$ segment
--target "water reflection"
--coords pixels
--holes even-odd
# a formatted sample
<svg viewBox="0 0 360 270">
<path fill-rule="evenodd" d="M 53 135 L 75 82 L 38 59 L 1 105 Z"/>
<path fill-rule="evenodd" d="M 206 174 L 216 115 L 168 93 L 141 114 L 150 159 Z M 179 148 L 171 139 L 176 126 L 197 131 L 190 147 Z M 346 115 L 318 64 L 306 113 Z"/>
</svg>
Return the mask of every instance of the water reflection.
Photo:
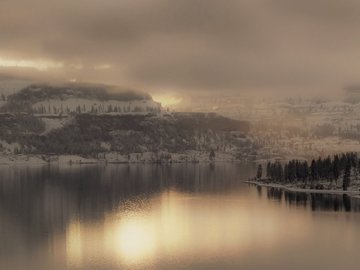
<svg viewBox="0 0 360 270">
<path fill-rule="evenodd" d="M 240 184 L 236 171 L 240 170 L 244 173 L 249 170 L 246 166 L 228 169 L 224 166 L 220 166 L 215 170 L 209 170 L 207 166 L 145 166 L 121 166 L 115 165 L 106 167 L 90 166 L 61 168 L 57 167 L 45 167 L 31 168 L 27 167 L 0 169 L 0 208 L 7 214 L 19 220 L 19 224 L 24 227 L 35 227 L 39 232 L 58 230 L 63 231 L 71 219 L 94 221 L 101 219 L 109 212 L 115 211 L 119 208 L 125 211 L 134 207 L 131 198 L 135 198 L 137 207 L 141 209 L 149 207 L 148 200 L 165 190 L 175 189 L 182 192 L 193 193 L 215 194 L 225 192 Z"/>
<path fill-rule="evenodd" d="M 0 269 L 87 269 L 260 269 L 303 269 L 305 265 L 293 266 L 290 259 L 304 253 L 303 262 L 310 253 L 325 256 L 322 252 L 327 252 L 327 240 L 337 244 L 340 250 L 348 250 L 324 269 L 338 269 L 341 265 L 347 269 L 355 269 L 347 257 L 358 251 L 360 235 L 358 228 L 360 221 L 357 215 L 348 215 L 348 219 L 314 218 L 312 210 L 325 210 L 336 206 L 337 214 L 347 211 L 355 212 L 360 208 L 352 199 L 339 197 L 335 203 L 328 196 L 289 194 L 278 189 L 255 188 L 239 181 L 254 174 L 254 166 L 238 164 L 220 164 L 211 166 L 198 164 L 181 165 L 176 164 L 171 166 L 147 165 L 72 166 L 66 167 L 9 167 L 0 169 Z M 328 234 L 336 228 L 346 232 L 349 237 L 346 241 L 342 240 L 343 234 Z M 319 262 L 313 261 L 309 268 L 315 269 Z M 326 245 L 318 247 L 313 242 Z M 274 267 L 268 266 L 269 260 Z M 327 262 L 321 262 L 324 268 Z"/>
<path fill-rule="evenodd" d="M 55 236 L 60 235 L 65 242 L 65 248 L 61 252 L 67 253 L 70 265 L 75 267 L 82 264 L 84 255 L 84 239 L 96 239 L 99 232 L 96 228 L 90 233 L 92 224 L 103 223 L 103 227 L 99 237 L 105 237 L 105 241 L 93 240 L 104 245 L 101 249 L 106 251 L 115 250 L 121 262 L 138 260 L 149 255 L 154 245 L 154 232 L 159 225 L 141 214 L 149 212 L 154 205 L 152 200 L 174 190 L 186 194 L 221 194 L 233 189 L 241 184 L 238 173 L 240 170 L 244 174 L 251 173 L 252 167 L 240 165 L 230 167 L 225 166 L 191 165 L 168 166 L 138 165 L 131 166 L 125 165 L 93 166 L 41 167 L 2 167 L 0 171 L 0 240 L 0 259 L 17 252 L 30 254 L 44 243 L 58 240 Z M 171 242 L 165 244 L 174 246 L 178 243 L 174 233 L 175 228 L 182 229 L 173 225 L 176 213 L 171 213 L 165 208 L 166 214 L 172 216 L 166 220 L 163 232 Z M 171 198 L 177 200 L 174 191 Z"/>
<path fill-rule="evenodd" d="M 327 194 L 310 193 L 298 192 L 294 192 L 283 190 L 279 188 L 266 188 L 267 194 L 267 198 L 271 200 L 277 201 L 281 203 L 284 197 L 285 203 L 291 206 L 303 207 L 305 208 L 309 207 L 313 211 L 344 211 L 349 212 L 351 211 L 356 212 L 360 212 L 360 200 L 356 198 L 353 198 L 346 194 L 341 195 Z M 263 188 L 257 187 L 261 190 Z"/>
</svg>

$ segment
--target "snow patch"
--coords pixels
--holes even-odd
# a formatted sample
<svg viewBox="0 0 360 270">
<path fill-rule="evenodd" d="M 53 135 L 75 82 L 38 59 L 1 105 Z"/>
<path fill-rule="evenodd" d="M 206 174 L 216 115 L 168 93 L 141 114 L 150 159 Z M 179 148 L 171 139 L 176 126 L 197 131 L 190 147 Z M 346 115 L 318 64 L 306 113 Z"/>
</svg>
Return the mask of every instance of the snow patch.
<svg viewBox="0 0 360 270">
<path fill-rule="evenodd" d="M 0 151 L 7 154 L 13 154 L 15 151 L 15 149 L 20 149 L 20 145 L 17 143 L 10 143 L 10 144 L 3 140 L 0 140 Z"/>
<path fill-rule="evenodd" d="M 69 118 L 68 117 L 64 118 L 52 118 L 42 117 L 41 119 L 45 124 L 45 129 L 42 135 L 44 135 L 48 133 L 53 130 L 61 128 L 67 123 L 69 122 Z"/>
</svg>

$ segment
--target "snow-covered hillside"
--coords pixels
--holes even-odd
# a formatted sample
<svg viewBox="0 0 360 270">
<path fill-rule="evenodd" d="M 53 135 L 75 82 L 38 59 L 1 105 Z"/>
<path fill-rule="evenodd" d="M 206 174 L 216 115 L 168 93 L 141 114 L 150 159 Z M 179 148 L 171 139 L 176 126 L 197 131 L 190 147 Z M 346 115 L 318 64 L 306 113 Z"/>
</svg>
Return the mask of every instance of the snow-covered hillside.
<svg viewBox="0 0 360 270">
<path fill-rule="evenodd" d="M 332 154 L 348 151 L 360 152 L 360 104 L 341 101 L 311 100 L 297 99 L 285 99 L 281 100 L 272 100 L 258 104 L 264 109 L 260 110 L 254 110 L 258 113 L 252 119 L 252 136 L 259 148 L 257 156 L 265 159 L 270 158 L 288 159 L 295 158 L 307 158 Z"/>
<path fill-rule="evenodd" d="M 8 96 L 2 110 L 9 112 L 24 112 L 39 115 L 68 115 L 74 113 L 111 114 L 138 113 L 156 113 L 161 112 L 162 108 L 160 103 L 154 101 L 148 94 L 129 90 L 125 90 L 114 87 L 102 85 L 85 85 L 72 84 L 61 86 L 37 85 L 31 85 L 14 94 Z"/>
<path fill-rule="evenodd" d="M 55 99 L 51 99 L 34 103 L 31 107 L 36 114 L 57 115 L 61 114 L 64 115 L 72 113 L 88 113 L 103 114 L 108 113 L 117 114 L 137 112 L 161 112 L 161 105 L 153 100 L 136 100 L 126 101 L 110 100 L 102 101 L 93 99 L 70 98 L 65 100 Z"/>
</svg>

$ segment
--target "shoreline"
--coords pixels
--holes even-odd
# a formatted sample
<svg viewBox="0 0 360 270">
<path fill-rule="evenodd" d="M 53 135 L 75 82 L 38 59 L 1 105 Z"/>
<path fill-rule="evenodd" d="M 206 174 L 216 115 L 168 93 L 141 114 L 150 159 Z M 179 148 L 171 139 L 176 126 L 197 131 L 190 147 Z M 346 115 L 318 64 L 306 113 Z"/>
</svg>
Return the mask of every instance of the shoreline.
<svg viewBox="0 0 360 270">
<path fill-rule="evenodd" d="M 360 198 L 360 191 L 350 190 L 345 191 L 343 190 L 338 189 L 332 190 L 318 190 L 316 189 L 291 187 L 285 185 L 274 183 L 263 183 L 258 181 L 244 180 L 242 182 L 262 187 L 273 188 L 278 188 L 287 191 L 293 192 L 314 194 L 314 193 L 318 194 L 339 195 L 348 195 L 355 198 Z"/>
<path fill-rule="evenodd" d="M 193 153 L 187 154 L 172 154 L 175 156 L 171 159 L 157 159 L 153 157 L 152 153 L 140 159 L 136 158 L 137 153 L 130 154 L 130 159 L 120 156 L 116 158 L 105 159 L 101 158 L 87 158 L 75 155 L 28 155 L 24 154 L 18 155 L 0 155 L 0 166 L 15 166 L 60 165 L 88 165 L 127 164 L 157 164 L 161 165 L 182 164 L 209 164 L 232 163 L 252 162 L 247 160 L 241 160 L 233 159 L 230 155 L 226 156 L 224 155 L 212 160 L 208 159 L 206 155 L 200 155 L 194 156 Z"/>
</svg>

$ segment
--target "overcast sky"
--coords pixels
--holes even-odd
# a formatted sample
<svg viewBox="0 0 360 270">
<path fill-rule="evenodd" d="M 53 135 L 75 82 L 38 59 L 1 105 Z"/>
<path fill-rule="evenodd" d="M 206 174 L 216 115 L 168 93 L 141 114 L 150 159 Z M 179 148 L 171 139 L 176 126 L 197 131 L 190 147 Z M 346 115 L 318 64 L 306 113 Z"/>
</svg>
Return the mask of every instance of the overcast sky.
<svg viewBox="0 0 360 270">
<path fill-rule="evenodd" d="M 360 83 L 360 0 L 354 0 L 76 0 L 0 0 L 0 70 L 29 71 L 34 68 L 43 76 L 52 76 L 67 80 L 91 81 L 135 87 L 149 92 L 204 93 L 227 93 L 265 90 L 270 92 L 285 89 L 290 92 L 330 92 L 343 87 Z"/>
</svg>

